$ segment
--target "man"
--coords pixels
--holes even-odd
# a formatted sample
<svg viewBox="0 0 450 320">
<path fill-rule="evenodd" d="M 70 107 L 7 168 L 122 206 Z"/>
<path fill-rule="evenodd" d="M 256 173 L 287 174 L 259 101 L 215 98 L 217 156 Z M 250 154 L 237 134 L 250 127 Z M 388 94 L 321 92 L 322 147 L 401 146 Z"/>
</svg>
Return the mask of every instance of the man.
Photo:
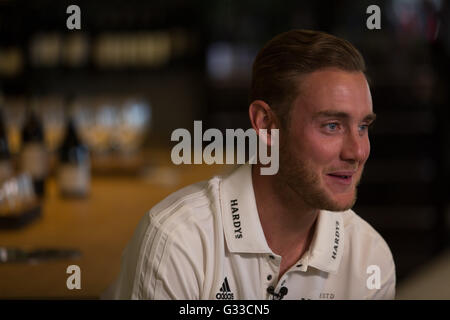
<svg viewBox="0 0 450 320">
<path fill-rule="evenodd" d="M 259 135 L 261 129 L 280 129 L 280 171 L 274 175 L 260 175 L 261 164 L 243 165 L 225 177 L 219 177 L 187 187 L 171 195 L 155 206 L 141 221 L 123 256 L 121 273 L 115 287 L 115 298 L 132 299 L 393 299 L 395 294 L 395 267 L 389 247 L 378 233 L 351 210 L 356 198 L 357 186 L 370 151 L 368 128 L 375 119 L 363 58 L 349 42 L 321 32 L 301 30 L 293 30 L 276 36 L 258 53 L 253 66 L 249 113 L 252 126 Z M 267 144 L 271 144 L 271 134 L 268 130 Z"/>
</svg>

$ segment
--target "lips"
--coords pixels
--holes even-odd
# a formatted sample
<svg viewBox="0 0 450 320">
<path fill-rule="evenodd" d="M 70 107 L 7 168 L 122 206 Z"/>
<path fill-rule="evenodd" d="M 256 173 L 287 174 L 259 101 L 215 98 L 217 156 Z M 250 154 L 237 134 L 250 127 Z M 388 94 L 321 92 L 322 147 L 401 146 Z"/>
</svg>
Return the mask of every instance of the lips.
<svg viewBox="0 0 450 320">
<path fill-rule="evenodd" d="M 330 177 L 331 181 L 332 181 L 339 184 L 346 185 L 350 185 L 352 182 L 354 173 L 355 175 L 355 171 L 340 171 L 336 172 L 328 173 L 327 176 Z"/>
<path fill-rule="evenodd" d="M 353 171 L 342 171 L 338 172 L 335 172 L 327 174 L 334 177 L 347 178 L 351 177 L 353 176 L 355 172 Z"/>
</svg>

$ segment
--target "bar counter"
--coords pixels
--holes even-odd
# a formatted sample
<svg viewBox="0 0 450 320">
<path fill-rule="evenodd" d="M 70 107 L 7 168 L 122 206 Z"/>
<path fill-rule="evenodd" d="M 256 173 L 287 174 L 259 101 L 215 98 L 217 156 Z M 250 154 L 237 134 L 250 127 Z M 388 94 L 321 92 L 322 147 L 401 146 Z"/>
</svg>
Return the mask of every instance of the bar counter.
<svg viewBox="0 0 450 320">
<path fill-rule="evenodd" d="M 68 298 L 97 299 L 116 277 L 119 271 L 122 252 L 143 215 L 155 204 L 171 193 L 182 187 L 208 178 L 232 168 L 228 165 L 187 165 L 175 166 L 166 161 L 164 165 L 154 166 L 149 173 L 137 176 L 123 176 L 93 175 L 89 197 L 79 199 L 68 199 L 60 197 L 57 185 L 54 178 L 50 178 L 46 184 L 47 191 L 42 206 L 42 216 L 20 230 L 0 230 L 0 247 L 18 247 L 23 249 L 44 248 L 73 248 L 81 251 L 81 258 L 41 262 L 34 264 L 16 263 L 0 264 L 0 298 L 46 298 Z M 81 270 L 81 289 L 67 289 L 66 282 L 70 274 L 66 273 L 68 265 L 78 265 Z"/>
</svg>

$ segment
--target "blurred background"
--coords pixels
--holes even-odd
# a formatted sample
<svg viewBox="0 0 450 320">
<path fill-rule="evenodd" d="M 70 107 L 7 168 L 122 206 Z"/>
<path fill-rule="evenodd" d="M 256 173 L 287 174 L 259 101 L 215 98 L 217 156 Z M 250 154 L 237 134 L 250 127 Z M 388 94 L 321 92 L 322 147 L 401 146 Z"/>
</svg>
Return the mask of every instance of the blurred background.
<svg viewBox="0 0 450 320">
<path fill-rule="evenodd" d="M 122 251 L 144 213 L 170 193 L 184 186 L 230 169 L 230 165 L 173 165 L 170 160 L 171 132 L 179 127 L 192 130 L 194 120 L 202 120 L 204 129 L 248 128 L 247 101 L 253 59 L 261 47 L 276 34 L 295 28 L 322 30 L 347 39 L 361 51 L 366 60 L 377 120 L 371 138 L 372 151 L 360 189 L 355 211 L 376 228 L 389 244 L 396 263 L 399 299 L 450 299 L 450 225 L 449 188 L 450 156 L 449 105 L 450 2 L 441 0 L 341 1 L 248 1 L 226 0 L 204 1 L 136 1 L 34 1 L 0 0 L 0 183 L 0 298 L 72 297 L 97 298 L 118 273 Z M 82 271 L 82 290 L 68 290 L 66 266 L 78 264 Z M 368 30 L 366 8 L 374 3 L 381 8 L 381 30 Z M 65 23 L 71 14 L 65 10 L 74 3 L 81 8 L 81 30 L 68 30 Z M 17 258 L 7 262 L 7 256 Z"/>
</svg>

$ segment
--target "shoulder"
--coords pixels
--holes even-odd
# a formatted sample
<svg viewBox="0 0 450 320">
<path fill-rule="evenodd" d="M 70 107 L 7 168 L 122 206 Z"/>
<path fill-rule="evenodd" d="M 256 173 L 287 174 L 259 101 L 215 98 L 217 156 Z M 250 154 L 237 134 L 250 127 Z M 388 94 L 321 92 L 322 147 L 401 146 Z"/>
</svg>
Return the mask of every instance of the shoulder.
<svg viewBox="0 0 450 320">
<path fill-rule="evenodd" d="M 348 244 L 353 250 L 360 251 L 366 251 L 370 249 L 372 253 L 377 255 L 381 254 L 385 259 L 392 260 L 392 254 L 388 245 L 384 239 L 368 222 L 363 219 L 352 210 L 348 210 L 342 213 L 346 238 L 351 242 Z"/>
<path fill-rule="evenodd" d="M 204 249 L 209 246 L 214 236 L 218 212 L 214 208 L 217 201 L 218 178 L 215 177 L 208 181 L 203 181 L 183 188 L 173 193 L 154 206 L 140 221 L 122 257 L 121 279 L 123 296 L 139 299 L 190 298 L 197 298 L 201 288 Z"/>
<path fill-rule="evenodd" d="M 154 206 L 147 214 L 148 218 L 155 224 L 166 227 L 170 219 L 179 219 L 183 220 L 197 217 L 202 213 L 201 209 L 208 209 L 211 202 L 215 202 L 214 186 L 216 181 L 214 177 L 213 179 L 196 183 L 183 188 L 171 194 Z"/>
<path fill-rule="evenodd" d="M 345 235 L 344 256 L 344 268 L 353 275 L 352 289 L 356 292 L 356 297 L 367 299 L 394 299 L 395 295 L 396 273 L 394 260 L 390 249 L 388 245 L 381 235 L 367 222 L 350 209 L 343 213 Z"/>
<path fill-rule="evenodd" d="M 147 233 L 154 232 L 156 237 L 162 237 L 174 240 L 177 239 L 182 239 L 186 240 L 186 237 L 191 236 L 196 238 L 199 234 L 199 229 L 210 230 L 217 218 L 218 214 L 215 209 L 215 204 L 218 200 L 218 188 L 219 178 L 215 177 L 209 180 L 196 183 L 183 188 L 173 193 L 155 205 L 143 218 L 141 222 Z"/>
</svg>

